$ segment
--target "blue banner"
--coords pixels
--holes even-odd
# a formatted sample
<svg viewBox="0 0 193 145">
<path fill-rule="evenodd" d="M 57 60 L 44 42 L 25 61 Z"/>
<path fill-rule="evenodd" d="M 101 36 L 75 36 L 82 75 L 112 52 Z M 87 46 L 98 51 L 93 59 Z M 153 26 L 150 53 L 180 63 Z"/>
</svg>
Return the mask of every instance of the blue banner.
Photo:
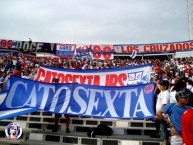
<svg viewBox="0 0 193 145">
<path fill-rule="evenodd" d="M 5 99 L 0 107 L 0 110 L 7 110 L 25 108 L 34 108 L 42 110 L 49 112 L 64 114 L 70 114 L 74 115 L 95 117 L 110 118 L 153 118 L 155 114 L 153 108 L 154 86 L 152 83 L 133 86 L 117 87 L 96 86 L 79 84 L 67 84 L 59 83 L 61 84 L 51 83 L 47 83 L 24 79 L 12 76 L 11 79 L 11 87 Z"/>
<path fill-rule="evenodd" d="M 22 108 L 20 109 L 14 109 L 10 110 L 0 111 L 0 120 L 12 118 L 16 116 L 24 115 L 25 114 L 35 112 L 39 110 L 35 108 Z M 0 106 L 5 99 L 7 95 L 7 91 L 0 91 Z"/>
</svg>

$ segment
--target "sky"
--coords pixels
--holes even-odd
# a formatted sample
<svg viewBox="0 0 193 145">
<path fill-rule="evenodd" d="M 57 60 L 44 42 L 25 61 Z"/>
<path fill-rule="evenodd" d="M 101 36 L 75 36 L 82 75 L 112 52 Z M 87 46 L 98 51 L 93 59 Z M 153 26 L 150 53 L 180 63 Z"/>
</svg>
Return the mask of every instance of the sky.
<svg viewBox="0 0 193 145">
<path fill-rule="evenodd" d="M 138 44 L 163 43 L 185 41 L 189 40 L 188 27 L 187 0 L 0 0 L 0 39 L 5 39 L 23 41 L 28 41 L 30 37 L 33 42 L 48 42 L 53 43 L 76 44 Z"/>
</svg>

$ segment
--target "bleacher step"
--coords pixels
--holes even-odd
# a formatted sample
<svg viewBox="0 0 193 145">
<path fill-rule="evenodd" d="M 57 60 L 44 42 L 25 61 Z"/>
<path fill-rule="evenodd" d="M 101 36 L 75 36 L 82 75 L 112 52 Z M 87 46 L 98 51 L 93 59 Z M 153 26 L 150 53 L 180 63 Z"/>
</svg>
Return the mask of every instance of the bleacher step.
<svg viewBox="0 0 193 145">
<path fill-rule="evenodd" d="M 49 132 L 47 133 L 43 132 L 45 133 L 30 133 L 29 140 L 42 142 L 55 142 L 64 144 L 67 143 L 72 143 L 75 145 L 90 144 L 92 141 L 92 145 L 107 145 L 105 144 L 114 145 L 123 145 L 127 143 L 128 142 L 138 142 L 142 145 L 146 144 L 147 145 L 161 145 L 159 144 L 163 141 L 159 138 L 151 138 L 150 136 L 132 135 L 121 135 L 103 136 L 98 135 L 94 138 L 89 138 L 85 132 L 79 133 L 81 132 L 72 132 L 68 134 L 60 132 L 54 133 L 54 134 Z"/>
<path fill-rule="evenodd" d="M 21 139 L 16 141 L 9 140 L 4 138 L 5 139 L 0 139 L 0 145 L 56 145 L 54 144 L 61 145 L 108 145 L 155 145 L 161 145 L 162 139 L 160 138 L 152 138 L 149 136 L 145 135 L 120 135 L 104 136 L 100 136 L 98 135 L 94 138 L 89 138 L 85 132 L 73 132 L 66 134 L 68 133 L 62 132 L 58 132 L 54 133 L 50 132 L 32 132 L 30 133 L 29 134 L 29 139 L 25 141 L 25 139 Z"/>
</svg>

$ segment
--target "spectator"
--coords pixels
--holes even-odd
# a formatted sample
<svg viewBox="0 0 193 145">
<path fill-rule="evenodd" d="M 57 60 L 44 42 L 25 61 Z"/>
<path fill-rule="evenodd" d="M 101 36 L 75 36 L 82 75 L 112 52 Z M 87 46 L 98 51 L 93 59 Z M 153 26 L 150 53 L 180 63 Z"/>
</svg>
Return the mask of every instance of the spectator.
<svg viewBox="0 0 193 145">
<path fill-rule="evenodd" d="M 191 67 L 189 73 L 189 77 L 193 82 L 193 67 Z"/>
<path fill-rule="evenodd" d="M 185 110 L 189 108 L 189 107 L 185 105 L 188 103 L 188 95 L 184 92 L 186 91 L 180 91 L 176 93 L 177 105 L 176 103 L 172 103 L 168 104 L 159 110 L 156 115 L 161 119 L 166 122 L 169 126 L 170 127 L 171 141 L 171 145 L 182 145 L 181 128 L 181 117 Z M 164 113 L 169 115 L 169 119 L 162 114 Z"/>
<path fill-rule="evenodd" d="M 160 89 L 161 92 L 159 94 L 157 98 L 156 107 L 156 113 L 166 105 L 169 103 L 169 96 L 170 98 L 168 89 L 169 87 L 169 82 L 166 80 L 162 80 L 161 82 L 157 84 L 159 89 Z M 155 119 L 159 119 L 160 127 L 163 139 L 163 145 L 167 145 L 168 143 L 169 136 L 167 127 L 168 127 L 166 122 L 164 120 L 160 119 L 159 118 L 156 114 Z"/>
<path fill-rule="evenodd" d="M 22 72 L 21 78 L 30 79 L 31 79 L 30 74 L 32 72 L 25 70 L 27 71 Z"/>
<path fill-rule="evenodd" d="M 155 83 L 154 96 L 154 109 L 156 113 L 156 107 L 157 97 L 160 92 L 159 87 L 158 89 L 158 84 L 160 81 L 159 75 L 157 74 L 156 73 L 153 77 L 153 82 Z M 159 138 L 160 136 L 160 125 L 159 120 L 156 116 L 154 119 L 155 125 L 156 131 L 155 129 L 155 134 L 151 135 L 151 137 Z"/>
<path fill-rule="evenodd" d="M 187 82 L 186 88 L 193 93 L 193 81 L 191 80 L 187 80 L 186 84 Z"/>
<path fill-rule="evenodd" d="M 160 61 L 156 61 L 156 63 L 154 67 L 155 73 L 160 74 L 161 72 L 161 68 L 159 62 Z"/>
<path fill-rule="evenodd" d="M 188 63 L 190 62 L 186 62 L 184 66 L 184 71 L 185 77 L 189 77 L 189 72 L 191 68 L 190 64 Z"/>
<path fill-rule="evenodd" d="M 192 140 L 193 134 L 193 109 L 187 109 L 184 113 L 181 118 L 181 128 L 183 145 L 193 145 L 193 138 Z"/>
<path fill-rule="evenodd" d="M 54 127 L 52 131 L 53 132 L 57 132 L 59 128 L 59 119 L 61 116 L 61 114 L 57 114 L 56 112 L 54 119 Z M 65 113 L 66 120 L 65 124 L 66 122 L 66 133 L 70 133 L 69 124 L 70 126 L 70 116 L 66 114 Z M 59 83 L 59 79 L 55 78 L 53 78 L 52 81 L 52 83 Z"/>
<path fill-rule="evenodd" d="M 185 88 L 186 93 L 190 94 L 189 95 L 189 101 L 187 105 L 193 107 L 193 81 L 189 79 L 188 81 L 187 79 L 186 86 L 186 90 Z"/>
<path fill-rule="evenodd" d="M 170 103 L 176 103 L 177 102 L 176 97 L 176 92 L 183 90 L 185 90 L 186 86 L 186 82 L 181 80 L 182 79 L 176 78 L 173 85 L 170 90 Z"/>
</svg>

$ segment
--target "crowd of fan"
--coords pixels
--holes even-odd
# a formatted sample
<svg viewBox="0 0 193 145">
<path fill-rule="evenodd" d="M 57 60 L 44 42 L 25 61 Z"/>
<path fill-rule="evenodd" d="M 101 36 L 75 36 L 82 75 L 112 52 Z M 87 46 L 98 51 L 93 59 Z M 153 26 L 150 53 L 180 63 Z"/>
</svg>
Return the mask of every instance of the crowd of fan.
<svg viewBox="0 0 193 145">
<path fill-rule="evenodd" d="M 24 78 L 30 79 L 34 79 L 39 66 L 51 66 L 63 68 L 76 69 L 103 69 L 123 67 L 133 66 L 137 65 L 152 64 L 152 71 L 151 73 L 152 81 L 156 84 L 164 80 L 167 80 L 169 84 L 168 91 L 169 89 L 169 103 L 177 102 L 176 97 L 176 93 L 182 90 L 188 90 L 192 97 L 189 101 L 189 106 L 193 106 L 193 57 L 181 58 L 167 59 L 163 60 L 155 59 L 146 59 L 116 58 L 112 60 L 102 60 L 82 59 L 84 60 L 79 59 L 69 58 L 65 59 L 57 58 L 44 58 L 24 56 L 21 57 L 5 55 L 1 55 L 0 58 L 0 76 L 1 90 L 7 90 L 7 80 L 13 75 Z M 155 97 L 159 95 L 160 91 L 159 87 L 156 86 L 154 91 Z M 159 127 L 156 127 L 156 130 L 159 136 L 160 129 Z M 156 106 L 156 99 L 154 104 Z"/>
<path fill-rule="evenodd" d="M 24 78 L 33 79 L 33 78 L 36 73 L 38 67 L 41 66 L 51 66 L 63 68 L 78 69 L 97 69 L 114 68 L 131 66 L 138 65 L 148 64 L 152 64 L 152 75 L 159 74 L 162 78 L 162 79 L 166 78 L 172 83 L 176 77 L 183 77 L 192 79 L 193 77 L 193 57 L 185 58 L 172 59 L 170 60 L 166 59 L 162 61 L 158 59 L 135 59 L 127 58 L 123 59 L 119 58 L 116 58 L 112 60 L 102 60 L 82 59 L 84 60 L 79 59 L 67 58 L 68 59 L 52 58 L 43 58 L 24 56 L 20 57 L 8 55 L 2 55 L 0 58 L 0 81 L 1 83 L 5 82 L 10 75 L 15 75 Z"/>
</svg>

